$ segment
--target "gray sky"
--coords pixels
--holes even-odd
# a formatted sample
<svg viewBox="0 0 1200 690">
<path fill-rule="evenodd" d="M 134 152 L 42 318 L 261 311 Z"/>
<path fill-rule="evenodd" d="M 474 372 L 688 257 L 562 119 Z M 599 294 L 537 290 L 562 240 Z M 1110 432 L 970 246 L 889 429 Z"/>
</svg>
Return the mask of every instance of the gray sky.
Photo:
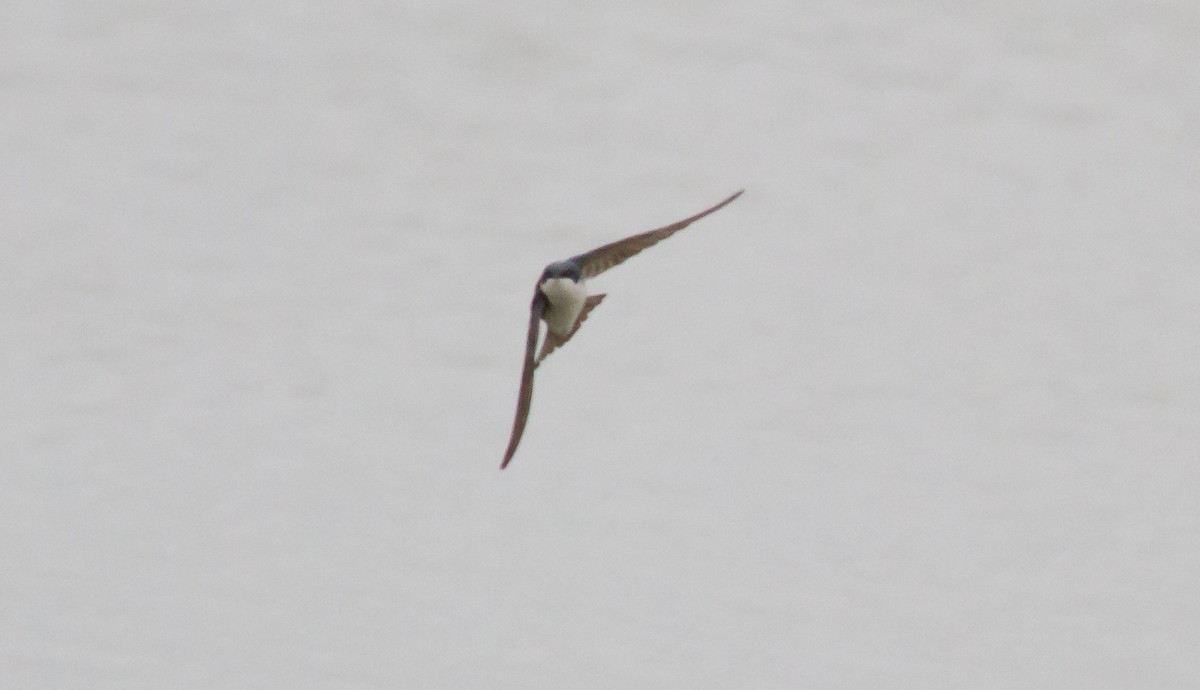
<svg viewBox="0 0 1200 690">
<path fill-rule="evenodd" d="M 0 13 L 0 546 L 0 687 L 25 689 L 298 688 L 1193 688 L 1200 685 L 1200 507 L 1200 233 L 1200 18 L 1193 3 L 984 5 L 742 2 L 483 3 L 467 2 L 6 3 Z M 514 406 L 530 292 L 544 264 L 691 214 L 744 187 L 744 198 L 595 281 L 608 298 L 571 343 L 540 369 L 529 430 L 509 471 L 497 472 Z"/>
</svg>

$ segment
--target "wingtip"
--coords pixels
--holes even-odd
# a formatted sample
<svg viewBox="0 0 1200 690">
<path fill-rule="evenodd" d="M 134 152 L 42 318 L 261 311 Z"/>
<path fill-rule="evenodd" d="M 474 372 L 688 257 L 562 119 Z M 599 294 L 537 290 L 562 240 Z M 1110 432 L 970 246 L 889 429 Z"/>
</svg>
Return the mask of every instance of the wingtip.
<svg viewBox="0 0 1200 690">
<path fill-rule="evenodd" d="M 716 210 L 725 206 L 742 196 L 746 189 L 741 189 L 734 193 L 715 207 L 713 210 Z"/>
</svg>

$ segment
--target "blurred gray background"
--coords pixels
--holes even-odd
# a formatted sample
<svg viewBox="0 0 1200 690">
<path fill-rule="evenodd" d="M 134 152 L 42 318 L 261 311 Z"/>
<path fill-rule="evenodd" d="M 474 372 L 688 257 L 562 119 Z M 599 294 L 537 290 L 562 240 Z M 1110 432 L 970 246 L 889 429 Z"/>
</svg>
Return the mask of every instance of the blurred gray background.
<svg viewBox="0 0 1200 690">
<path fill-rule="evenodd" d="M 1195 2 L 633 2 L 206 1 L 11 2 L 0 5 L 0 688 L 320 688 L 1194 688 L 1200 686 L 1200 227 L 1200 10 Z M 544 264 L 699 211 L 745 186 L 742 199 L 593 283 L 611 295 L 570 345 L 540 369 L 529 432 L 509 471 L 497 472 L 512 418 L 530 294 Z"/>
</svg>

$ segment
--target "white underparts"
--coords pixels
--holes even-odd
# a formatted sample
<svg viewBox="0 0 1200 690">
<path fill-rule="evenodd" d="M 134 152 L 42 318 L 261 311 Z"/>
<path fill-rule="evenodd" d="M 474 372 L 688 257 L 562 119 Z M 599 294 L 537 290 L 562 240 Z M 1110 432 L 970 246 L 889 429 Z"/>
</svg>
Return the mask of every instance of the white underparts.
<svg viewBox="0 0 1200 690">
<path fill-rule="evenodd" d="M 541 283 L 540 289 L 550 303 L 543 316 L 550 330 L 559 335 L 564 335 L 569 332 L 582 309 L 588 295 L 585 281 L 581 279 L 578 283 L 568 278 L 550 278 Z"/>
</svg>

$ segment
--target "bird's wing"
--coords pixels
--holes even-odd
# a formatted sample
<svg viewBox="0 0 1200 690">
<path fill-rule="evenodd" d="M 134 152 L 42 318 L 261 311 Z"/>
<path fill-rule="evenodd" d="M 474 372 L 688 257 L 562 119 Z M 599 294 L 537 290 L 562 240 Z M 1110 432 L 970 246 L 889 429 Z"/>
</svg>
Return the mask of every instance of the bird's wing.
<svg viewBox="0 0 1200 690">
<path fill-rule="evenodd" d="M 694 222 L 722 208 L 740 196 L 745 190 L 741 190 L 718 204 L 697 214 L 669 225 L 632 236 L 600 247 L 570 259 L 579 264 L 584 278 L 592 278 L 617 265 L 647 248 L 665 239 Z"/>
<path fill-rule="evenodd" d="M 502 470 L 508 465 L 514 454 L 524 432 L 530 408 L 533 390 L 534 371 L 536 367 L 534 355 L 539 335 L 541 318 L 546 306 L 546 299 L 539 289 L 535 288 L 535 294 L 530 306 L 530 316 L 524 360 L 515 417 L 510 439 L 501 466 Z"/>
<path fill-rule="evenodd" d="M 564 336 L 558 336 L 548 329 L 547 334 L 540 351 L 536 359 L 535 366 L 539 366 L 553 351 L 565 345 L 578 330 L 589 314 L 607 295 L 602 293 L 587 297 L 583 306 L 571 330 Z"/>
</svg>

